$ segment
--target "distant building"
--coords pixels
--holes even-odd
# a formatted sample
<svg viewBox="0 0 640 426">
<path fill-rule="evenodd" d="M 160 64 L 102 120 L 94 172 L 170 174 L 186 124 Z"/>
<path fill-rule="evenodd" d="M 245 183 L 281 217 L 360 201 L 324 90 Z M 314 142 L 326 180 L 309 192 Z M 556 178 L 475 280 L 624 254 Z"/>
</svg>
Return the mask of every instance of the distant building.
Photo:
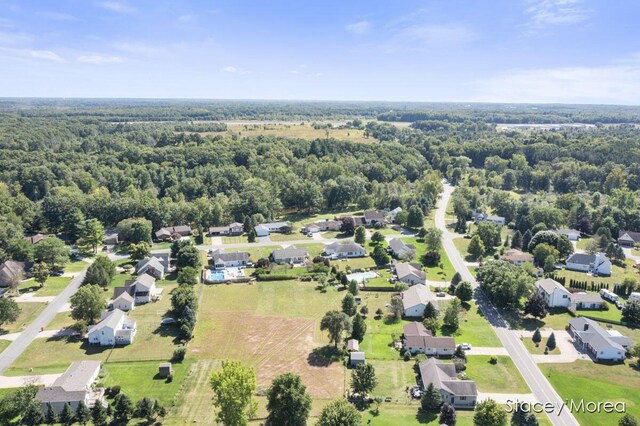
<svg viewBox="0 0 640 426">
<path fill-rule="evenodd" d="M 410 244 L 406 244 L 405 242 L 398 238 L 394 238 L 389 241 L 389 248 L 394 256 L 399 259 L 402 259 L 412 255 L 415 256 L 415 246 Z"/>
<path fill-rule="evenodd" d="M 402 212 L 404 210 L 400 207 L 397 207 L 395 208 L 389 212 L 389 221 L 393 223 L 395 223 L 395 221 L 397 214 Z"/>
<path fill-rule="evenodd" d="M 238 235 L 242 235 L 244 231 L 244 225 L 238 222 L 234 222 L 225 226 L 217 227 L 210 227 L 208 231 L 209 236 L 219 236 Z"/>
<path fill-rule="evenodd" d="M 99 374 L 101 366 L 101 361 L 75 361 L 69 367 L 66 372 L 56 379 L 52 385 L 40 388 L 36 394 L 35 399 L 40 402 L 42 414 L 46 416 L 50 405 L 56 415 L 59 415 L 63 410 L 65 405 L 69 404 L 74 414 L 80 404 L 84 404 L 87 408 L 91 408 L 98 404 L 106 405 L 104 398 L 104 388 L 93 386 Z"/>
<path fill-rule="evenodd" d="M 325 246 L 324 253 L 328 256 L 332 258 L 348 258 L 361 257 L 365 256 L 366 250 L 360 245 L 354 242 L 335 242 Z"/>
<path fill-rule="evenodd" d="M 113 299 L 112 305 L 114 309 L 119 309 L 123 311 L 128 311 L 133 309 L 136 305 L 145 304 L 158 299 L 163 289 L 156 288 L 156 280 L 152 275 L 146 274 L 141 274 L 133 280 L 126 280 L 124 286 L 114 288 Z"/>
<path fill-rule="evenodd" d="M 580 231 L 571 229 L 556 229 L 554 232 L 558 235 L 566 236 L 570 241 L 578 241 L 580 238 Z"/>
<path fill-rule="evenodd" d="M 566 269 L 584 272 L 588 272 L 599 275 L 607 276 L 611 276 L 612 265 L 609 259 L 602 253 L 591 254 L 579 253 L 574 253 L 566 259 Z"/>
<path fill-rule="evenodd" d="M 404 316 L 417 318 L 423 316 L 425 307 L 430 301 L 437 309 L 437 301 L 432 296 L 428 286 L 421 284 L 411 286 L 408 290 L 402 292 L 401 295 L 404 311 Z"/>
<path fill-rule="evenodd" d="M 383 211 L 374 210 L 370 210 L 363 213 L 365 226 L 369 227 L 373 227 L 379 224 L 386 224 L 387 222 L 386 217 L 387 213 Z"/>
<path fill-rule="evenodd" d="M 160 241 L 173 240 L 177 240 L 183 237 L 188 236 L 192 234 L 192 228 L 188 225 L 180 225 L 178 226 L 172 226 L 160 228 L 155 234 L 156 239 Z"/>
<path fill-rule="evenodd" d="M 501 256 L 501 260 L 507 261 L 517 266 L 521 266 L 522 264 L 527 262 L 532 263 L 534 258 L 532 254 L 513 248 L 508 250 Z"/>
<path fill-rule="evenodd" d="M 36 244 L 47 238 L 49 236 L 44 234 L 39 233 L 32 236 L 26 236 L 24 237 L 28 242 L 32 244 Z"/>
<path fill-rule="evenodd" d="M 0 287 L 9 287 L 24 279 L 26 275 L 26 266 L 25 262 L 21 262 L 10 260 L 8 260 L 0 264 Z"/>
<path fill-rule="evenodd" d="M 231 267 L 242 267 L 246 266 L 249 262 L 249 253 L 245 252 L 232 252 L 226 253 L 221 250 L 218 250 L 210 252 L 213 264 L 215 269 L 223 269 Z"/>
<path fill-rule="evenodd" d="M 493 223 L 499 226 L 504 226 L 505 224 L 505 218 L 501 216 L 493 215 L 489 215 L 485 213 L 481 213 L 473 212 L 474 220 L 474 224 L 478 224 L 485 221 Z"/>
<path fill-rule="evenodd" d="M 434 358 L 430 358 L 425 361 L 419 363 L 420 378 L 424 389 L 432 382 L 434 386 L 439 391 L 443 401 L 451 405 L 456 408 L 470 408 L 474 407 L 477 401 L 478 393 L 476 385 L 473 380 L 460 380 L 458 378 L 454 363 L 445 363 Z"/>
<path fill-rule="evenodd" d="M 135 271 L 136 274 L 141 275 L 146 273 L 158 279 L 162 279 L 167 271 L 161 259 L 155 256 L 142 259 L 136 264 Z"/>
<path fill-rule="evenodd" d="M 626 247 L 633 247 L 635 244 L 640 243 L 640 232 L 626 231 L 620 230 L 618 238 L 618 245 Z"/>
<path fill-rule="evenodd" d="M 265 223 L 257 225 L 254 229 L 258 237 L 264 237 L 270 235 L 270 233 L 288 233 L 292 231 L 292 225 L 288 222 L 274 222 L 270 223 Z"/>
<path fill-rule="evenodd" d="M 548 308 L 568 307 L 570 303 L 570 299 L 571 293 L 566 288 L 556 281 L 550 278 L 547 278 L 536 281 L 535 283 L 538 293 L 542 295 Z"/>
<path fill-rule="evenodd" d="M 311 223 L 304 225 L 302 230 L 307 233 L 313 233 L 331 231 L 341 231 L 342 221 L 336 220 L 326 219 L 328 220 L 322 220 Z"/>
</svg>

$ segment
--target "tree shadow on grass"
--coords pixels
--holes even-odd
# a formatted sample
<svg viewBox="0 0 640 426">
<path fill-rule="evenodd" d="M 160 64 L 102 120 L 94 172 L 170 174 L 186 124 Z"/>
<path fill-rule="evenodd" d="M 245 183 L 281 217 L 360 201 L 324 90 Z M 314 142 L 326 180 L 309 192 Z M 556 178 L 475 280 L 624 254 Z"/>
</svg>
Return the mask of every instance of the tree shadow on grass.
<svg viewBox="0 0 640 426">
<path fill-rule="evenodd" d="M 174 344 L 180 343 L 181 338 L 180 340 L 179 336 L 180 332 L 180 327 L 177 322 L 173 324 L 169 324 L 165 325 L 161 324 L 153 331 L 153 334 L 158 335 L 161 337 L 171 337 Z"/>
<path fill-rule="evenodd" d="M 341 361 L 343 356 L 342 352 L 334 347 L 329 345 L 313 349 L 313 351 L 307 356 L 307 361 L 309 365 L 317 367 L 329 367 L 332 363 Z"/>
<path fill-rule="evenodd" d="M 434 413 L 428 412 L 421 409 L 418 409 L 416 416 L 416 420 L 420 423 L 423 424 L 427 424 L 435 421 L 437 417 L 438 416 Z"/>
</svg>

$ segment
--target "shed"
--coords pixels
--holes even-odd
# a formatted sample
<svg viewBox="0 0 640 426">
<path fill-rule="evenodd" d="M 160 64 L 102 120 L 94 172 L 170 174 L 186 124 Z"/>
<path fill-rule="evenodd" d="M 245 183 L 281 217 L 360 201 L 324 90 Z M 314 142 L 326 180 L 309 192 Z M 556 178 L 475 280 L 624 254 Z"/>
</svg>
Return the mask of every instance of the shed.
<svg viewBox="0 0 640 426">
<path fill-rule="evenodd" d="M 349 365 L 352 366 L 352 367 L 365 362 L 365 353 L 363 352 L 351 352 L 350 355 Z"/>
<path fill-rule="evenodd" d="M 159 367 L 159 371 L 158 374 L 160 378 L 166 378 L 172 375 L 173 375 L 173 370 L 172 365 L 169 361 L 164 363 L 160 363 Z"/>
</svg>

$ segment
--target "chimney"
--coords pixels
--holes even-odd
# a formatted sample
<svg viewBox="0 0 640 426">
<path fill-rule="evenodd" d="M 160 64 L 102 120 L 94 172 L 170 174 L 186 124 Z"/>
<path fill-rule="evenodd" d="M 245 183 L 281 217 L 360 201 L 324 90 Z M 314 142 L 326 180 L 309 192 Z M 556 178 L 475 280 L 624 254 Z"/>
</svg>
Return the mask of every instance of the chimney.
<svg viewBox="0 0 640 426">
<path fill-rule="evenodd" d="M 587 331 L 589 328 L 589 324 L 587 323 L 584 324 L 584 330 L 582 331 Z"/>
</svg>

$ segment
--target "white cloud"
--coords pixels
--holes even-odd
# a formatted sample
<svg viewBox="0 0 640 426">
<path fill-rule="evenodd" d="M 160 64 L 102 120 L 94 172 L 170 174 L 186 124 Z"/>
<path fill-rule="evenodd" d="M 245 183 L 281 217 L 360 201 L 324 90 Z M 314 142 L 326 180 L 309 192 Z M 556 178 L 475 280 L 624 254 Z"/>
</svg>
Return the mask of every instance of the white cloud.
<svg viewBox="0 0 640 426">
<path fill-rule="evenodd" d="M 32 36 L 24 33 L 10 32 L 0 32 L 0 44 L 5 45 L 16 45 L 23 44 L 32 40 L 33 38 Z"/>
<path fill-rule="evenodd" d="M 352 23 L 345 26 L 346 31 L 356 35 L 365 35 L 370 33 L 373 29 L 373 24 L 368 21 L 357 21 L 359 22 Z"/>
<path fill-rule="evenodd" d="M 30 52 L 30 56 L 34 58 L 42 59 L 57 62 L 64 62 L 64 59 L 60 56 L 54 52 L 46 50 L 34 50 Z"/>
<path fill-rule="evenodd" d="M 136 12 L 135 8 L 123 2 L 113 1 L 105 1 L 97 3 L 97 5 L 102 8 L 113 12 L 125 14 L 132 14 Z"/>
<path fill-rule="evenodd" d="M 539 27 L 551 25 L 564 25 L 577 23 L 585 20 L 591 15 L 592 11 L 584 6 L 581 0 L 528 0 L 529 6 L 524 12 L 531 17 L 531 26 Z"/>
<path fill-rule="evenodd" d="M 409 42 L 417 43 L 431 47 L 448 47 L 460 45 L 468 43 L 477 39 L 477 35 L 474 31 L 462 24 L 455 23 L 453 24 L 414 24 L 403 27 L 397 31 L 396 36 L 400 39 Z"/>
<path fill-rule="evenodd" d="M 166 55 L 168 52 L 166 48 L 161 46 L 150 45 L 143 42 L 120 42 L 113 45 L 116 50 L 127 53 L 140 56 L 151 57 L 156 57 Z"/>
<path fill-rule="evenodd" d="M 52 20 L 59 21 L 65 21 L 70 22 L 80 20 L 75 16 L 70 14 L 57 12 L 47 11 L 43 11 L 38 13 L 39 15 Z"/>
<path fill-rule="evenodd" d="M 99 65 L 113 63 L 118 63 L 122 62 L 122 58 L 115 56 L 104 55 L 96 54 L 92 54 L 88 55 L 79 56 L 77 59 L 78 62 L 95 64 Z"/>
<path fill-rule="evenodd" d="M 222 71 L 230 73 L 235 73 L 239 70 L 236 67 L 232 66 L 226 66 L 222 68 Z"/>
<path fill-rule="evenodd" d="M 495 77 L 476 83 L 477 96 L 473 99 L 478 101 L 501 102 L 563 103 L 603 103 L 626 104 L 640 104 L 640 63 L 631 61 L 627 63 L 596 67 L 565 67 L 541 69 L 516 69 L 505 72 Z"/>
<path fill-rule="evenodd" d="M 221 71 L 228 73 L 233 74 L 243 75 L 250 74 L 250 71 L 240 68 L 233 66 L 226 66 L 221 69 Z"/>
</svg>

